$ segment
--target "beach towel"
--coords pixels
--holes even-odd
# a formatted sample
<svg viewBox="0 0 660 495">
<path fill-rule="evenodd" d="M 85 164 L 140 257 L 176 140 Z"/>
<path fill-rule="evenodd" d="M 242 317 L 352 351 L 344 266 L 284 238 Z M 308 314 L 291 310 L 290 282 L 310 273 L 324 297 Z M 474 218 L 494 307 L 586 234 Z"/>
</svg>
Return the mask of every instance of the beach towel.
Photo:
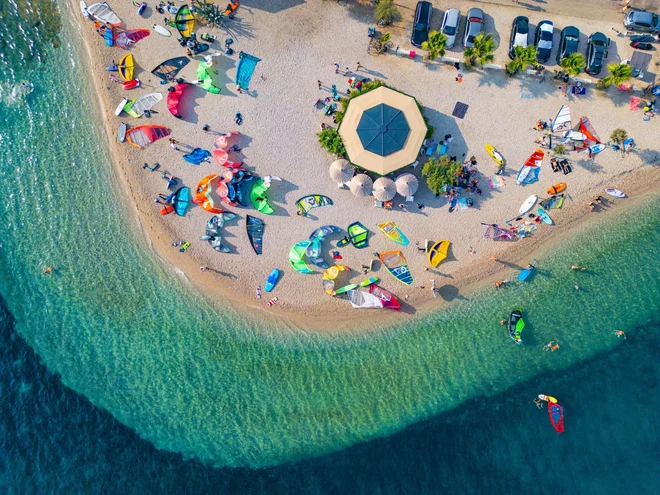
<svg viewBox="0 0 660 495">
<path fill-rule="evenodd" d="M 243 90 L 248 90 L 249 84 L 252 76 L 257 64 L 261 59 L 243 52 L 240 52 L 239 58 L 240 58 L 237 69 L 236 82 Z"/>
<path fill-rule="evenodd" d="M 457 102 L 452 113 L 452 116 L 454 116 L 458 118 L 463 119 L 465 116 L 469 107 L 470 106 L 466 104 L 461 102 Z"/>
<path fill-rule="evenodd" d="M 461 198 L 457 200 L 461 210 L 465 210 L 468 209 L 467 199 L 465 198 Z"/>
<path fill-rule="evenodd" d="M 488 182 L 491 190 L 493 189 L 497 189 L 503 186 L 504 186 L 504 181 L 503 177 L 496 175 L 492 176 L 494 177 L 488 178 Z"/>
</svg>

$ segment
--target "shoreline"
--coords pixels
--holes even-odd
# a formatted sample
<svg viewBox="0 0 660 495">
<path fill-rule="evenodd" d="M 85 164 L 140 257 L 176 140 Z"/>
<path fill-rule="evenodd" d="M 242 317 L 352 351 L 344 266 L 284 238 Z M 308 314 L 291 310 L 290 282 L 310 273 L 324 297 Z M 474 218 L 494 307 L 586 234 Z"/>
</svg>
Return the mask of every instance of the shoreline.
<svg viewBox="0 0 660 495">
<path fill-rule="evenodd" d="M 118 177 L 122 193 L 130 202 L 125 211 L 136 213 L 137 224 L 150 249 L 174 275 L 183 277 L 196 291 L 216 305 L 227 306 L 251 318 L 276 320 L 277 325 L 301 332 L 309 330 L 326 333 L 345 333 L 377 330 L 381 327 L 399 323 L 410 318 L 446 308 L 452 300 L 434 299 L 427 289 L 396 287 L 395 294 L 403 302 L 403 295 L 407 292 L 414 294 L 414 308 L 400 315 L 392 312 L 348 312 L 348 316 L 337 316 L 336 302 L 320 291 L 318 295 L 322 302 L 313 308 L 278 306 L 267 309 L 263 305 L 265 298 L 258 300 L 233 290 L 240 282 L 235 283 L 217 275 L 199 272 L 199 265 L 206 265 L 204 257 L 199 261 L 193 256 L 178 256 L 171 246 L 172 239 L 180 238 L 174 225 L 163 221 L 157 210 L 147 208 L 148 203 L 143 192 L 139 190 L 140 184 L 134 185 L 130 180 L 135 177 L 132 150 L 121 146 L 113 138 L 116 121 L 111 109 L 113 92 L 103 92 L 107 82 L 95 67 L 103 67 L 101 50 L 105 49 L 101 39 L 80 20 L 84 48 L 89 56 L 89 69 L 99 99 L 114 170 Z M 654 192 L 654 186 L 660 179 L 660 171 L 649 166 L 638 171 L 624 172 L 612 184 L 625 190 L 630 197 L 622 201 L 610 201 L 617 206 L 611 210 L 590 214 L 581 203 L 596 192 L 594 184 L 589 184 L 589 191 L 577 191 L 574 201 L 567 202 L 563 210 L 554 210 L 553 216 L 557 217 L 558 225 L 537 231 L 532 237 L 508 245 L 494 244 L 490 254 L 511 263 L 530 261 L 534 256 L 538 256 L 586 223 L 588 219 L 608 218 L 633 206 Z M 505 266 L 488 261 L 487 257 L 478 255 L 473 262 L 450 272 L 452 285 L 464 296 L 482 289 L 497 276 L 508 271 Z M 80 19 L 76 3 L 70 3 L 73 13 Z M 444 278 L 437 278 L 438 286 L 442 290 Z M 127 7 L 123 6 L 115 10 L 122 13 Z M 388 277 L 382 269 L 377 274 Z M 484 251 L 483 245 L 477 248 L 478 252 Z M 341 303 L 349 307 L 347 300 Z"/>
</svg>

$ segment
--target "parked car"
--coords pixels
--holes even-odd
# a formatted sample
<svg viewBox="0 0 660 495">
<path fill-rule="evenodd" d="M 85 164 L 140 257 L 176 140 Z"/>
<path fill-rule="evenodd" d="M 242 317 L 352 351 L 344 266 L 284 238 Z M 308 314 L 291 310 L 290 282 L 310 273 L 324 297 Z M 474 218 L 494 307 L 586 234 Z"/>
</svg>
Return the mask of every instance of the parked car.
<svg viewBox="0 0 660 495">
<path fill-rule="evenodd" d="M 482 32 L 484 19 L 484 15 L 482 10 L 478 8 L 472 8 L 467 13 L 467 18 L 463 44 L 464 48 L 471 48 L 474 44 L 475 38 Z"/>
<path fill-rule="evenodd" d="M 566 26 L 561 32 L 558 52 L 556 59 L 558 64 L 566 57 L 571 54 L 579 51 L 579 40 L 580 32 L 575 26 Z"/>
<path fill-rule="evenodd" d="M 604 61 L 608 54 L 608 48 L 610 41 L 603 33 L 597 32 L 591 35 L 588 39 L 587 50 L 587 65 L 585 71 L 586 72 L 591 75 L 598 75 L 601 71 L 603 67 Z"/>
<path fill-rule="evenodd" d="M 411 38 L 411 42 L 414 46 L 421 47 L 422 43 L 428 41 L 428 34 L 430 27 L 432 12 L 432 4 L 427 1 L 420 1 L 417 5 L 415 13 Z"/>
<path fill-rule="evenodd" d="M 459 28 L 460 22 L 460 11 L 454 8 L 450 8 L 445 12 L 442 23 L 441 28 L 441 32 L 447 37 L 446 48 L 452 48 L 455 43 L 457 33 Z"/>
<path fill-rule="evenodd" d="M 510 39 L 509 50 L 509 57 L 513 60 L 515 57 L 515 47 L 519 46 L 525 49 L 528 45 L 529 31 L 529 19 L 524 16 L 518 16 L 513 21 Z"/>
<path fill-rule="evenodd" d="M 645 11 L 633 11 L 624 16 L 624 25 L 627 29 L 631 30 L 655 33 L 660 32 L 660 19 L 658 15 L 654 13 Z"/>
<path fill-rule="evenodd" d="M 547 20 L 543 20 L 538 24 L 535 37 L 536 53 L 536 58 L 538 63 L 545 63 L 550 59 L 553 43 L 553 23 Z"/>
</svg>

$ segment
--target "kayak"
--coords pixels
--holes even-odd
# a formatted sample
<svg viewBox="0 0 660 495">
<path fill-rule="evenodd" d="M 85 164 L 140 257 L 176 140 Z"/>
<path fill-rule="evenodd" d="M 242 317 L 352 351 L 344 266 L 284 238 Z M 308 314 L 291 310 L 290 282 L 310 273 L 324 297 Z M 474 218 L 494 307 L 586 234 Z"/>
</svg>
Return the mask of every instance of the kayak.
<svg viewBox="0 0 660 495">
<path fill-rule="evenodd" d="M 508 322 L 508 329 L 510 337 L 519 345 L 523 343 L 522 342 L 521 335 L 525 325 L 524 321 L 522 317 L 522 310 L 516 309 L 511 312 Z"/>
<path fill-rule="evenodd" d="M 617 189 L 611 188 L 606 188 L 605 191 L 608 195 L 615 197 L 622 198 L 626 197 L 625 193 Z"/>
<path fill-rule="evenodd" d="M 539 216 L 543 222 L 549 225 L 553 225 L 553 221 L 547 213 L 541 208 L 540 207 L 537 211 Z"/>
<path fill-rule="evenodd" d="M 279 277 L 279 270 L 277 269 L 273 269 L 271 273 L 269 275 L 267 279 L 267 281 L 264 287 L 264 288 L 266 292 L 271 292 L 274 288 L 278 281 Z"/>
<path fill-rule="evenodd" d="M 557 403 L 548 402 L 548 410 L 551 423 L 555 429 L 559 433 L 564 433 L 564 419 L 563 410 L 562 406 Z"/>
<path fill-rule="evenodd" d="M 525 269 L 519 274 L 518 279 L 521 281 L 525 281 L 531 274 L 534 269 L 534 264 L 533 266 L 530 262 L 529 267 L 530 268 Z"/>
<path fill-rule="evenodd" d="M 138 79 L 131 79 L 133 80 L 126 81 L 122 83 L 122 86 L 124 90 L 128 90 L 133 89 L 139 87 L 141 83 Z"/>
<path fill-rule="evenodd" d="M 519 214 L 522 215 L 528 212 L 535 204 L 538 198 L 536 195 L 533 195 L 528 198 L 525 201 L 521 206 L 519 210 Z"/>
<path fill-rule="evenodd" d="M 504 159 L 500 153 L 491 145 L 486 143 L 485 148 L 487 152 L 499 166 L 504 164 Z"/>
<path fill-rule="evenodd" d="M 564 183 L 559 183 L 550 187 L 547 191 L 547 193 L 551 195 L 555 195 L 565 190 L 568 184 Z"/>
</svg>

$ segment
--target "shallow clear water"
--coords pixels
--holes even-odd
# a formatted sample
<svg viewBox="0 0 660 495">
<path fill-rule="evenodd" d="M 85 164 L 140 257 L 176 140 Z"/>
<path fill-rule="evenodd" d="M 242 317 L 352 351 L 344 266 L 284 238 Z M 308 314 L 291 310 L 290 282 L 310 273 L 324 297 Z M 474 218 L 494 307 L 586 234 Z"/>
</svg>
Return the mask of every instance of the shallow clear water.
<svg viewBox="0 0 660 495">
<path fill-rule="evenodd" d="M 230 309 L 213 307 L 155 259 L 114 181 L 103 130 L 95 117 L 96 99 L 86 81 L 77 27 L 64 19 L 59 35 L 49 23 L 24 55 L 12 50 L 10 64 L 0 67 L 0 82 L 5 96 L 22 81 L 32 81 L 36 90 L 23 98 L 0 99 L 0 111 L 11 119 L 0 131 L 0 199 L 6 220 L 0 224 L 0 292 L 14 321 L 5 325 L 6 340 L 13 342 L 2 362 L 11 377 L 4 386 L 12 400 L 3 412 L 4 425 L 13 424 L 16 447 L 7 448 L 6 471 L 15 471 L 8 481 L 16 491 L 36 469 L 43 484 L 66 462 L 77 463 L 99 451 L 112 466 L 91 463 L 85 478 L 69 466 L 71 487 L 100 475 L 97 482 L 112 484 L 113 469 L 132 477 L 141 463 L 153 474 L 176 464 L 173 484 L 190 476 L 202 483 L 215 479 L 257 490 L 285 489 L 295 479 L 311 491 L 338 468 L 348 479 L 336 479 L 336 489 L 348 490 L 350 477 L 366 492 L 374 486 L 406 487 L 465 486 L 476 492 L 487 486 L 472 479 L 474 472 L 495 473 L 501 486 L 513 486 L 510 476 L 528 490 L 556 462 L 565 472 L 564 484 L 595 492 L 601 479 L 618 479 L 622 487 L 641 491 L 659 487 L 651 468 L 658 455 L 651 405 L 657 407 L 657 324 L 652 323 L 660 308 L 660 263 L 650 255 L 660 240 L 659 199 L 653 200 L 619 220 L 580 232 L 542 259 L 534 278 L 503 293 L 485 292 L 456 303 L 447 311 L 416 318 L 404 328 L 386 328 L 379 335 L 338 337 L 285 332 L 245 319 Z M 254 479 L 243 470 L 215 470 L 156 451 L 91 404 L 104 408 L 158 448 L 182 452 L 220 466 L 260 466 L 305 460 L 300 464 L 262 470 Z M 529 401 L 537 392 L 558 396 L 566 408 L 567 433 L 559 437 Z M 524 346 L 514 346 L 497 321 L 518 305 L 526 311 Z M 88 398 L 92 404 L 69 391 L 38 365 L 23 366 L 30 353 L 14 334 L 20 334 L 64 384 Z M 638 462 L 621 461 L 613 468 L 600 447 L 606 443 L 614 458 L 635 456 Z M 54 451 L 35 467 L 30 455 L 43 447 Z M 543 353 L 542 344 L 559 339 L 562 352 Z M 610 335 L 613 328 L 625 329 L 630 338 L 625 343 Z M 566 268 L 575 262 L 589 266 L 587 273 L 573 273 Z M 56 264 L 58 273 L 45 277 L 40 267 Z M 43 438 L 66 438 L 58 447 Z M 50 39 L 66 40 L 53 48 Z M 31 46 L 13 39 L 14 46 Z M 378 469 L 387 465 L 387 477 Z"/>
</svg>

